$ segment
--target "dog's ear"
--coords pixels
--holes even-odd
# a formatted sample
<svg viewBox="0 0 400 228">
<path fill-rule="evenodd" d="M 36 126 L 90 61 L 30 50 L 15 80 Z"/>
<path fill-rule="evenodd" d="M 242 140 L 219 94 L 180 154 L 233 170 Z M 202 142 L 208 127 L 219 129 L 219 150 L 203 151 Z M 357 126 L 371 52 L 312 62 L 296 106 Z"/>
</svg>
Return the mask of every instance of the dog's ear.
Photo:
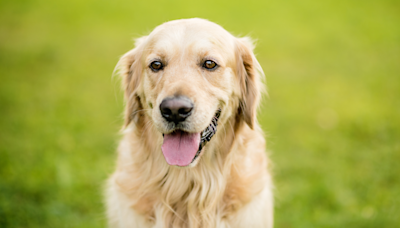
<svg viewBox="0 0 400 228">
<path fill-rule="evenodd" d="M 122 84 L 125 96 L 126 103 L 125 112 L 125 119 L 124 126 L 126 127 L 133 121 L 137 122 L 139 118 L 140 113 L 138 113 L 142 108 L 138 91 L 141 80 L 142 70 L 142 62 L 141 60 L 144 47 L 143 47 L 147 37 L 143 37 L 136 39 L 135 48 L 126 53 L 122 56 L 117 64 L 116 69 L 122 80 Z"/>
<path fill-rule="evenodd" d="M 236 54 L 237 74 L 239 78 L 240 88 L 241 92 L 241 96 L 239 104 L 239 114 L 242 120 L 247 123 L 250 128 L 253 129 L 256 123 L 256 115 L 257 109 L 259 105 L 261 94 L 264 90 L 263 80 L 264 76 L 263 70 L 255 57 L 253 53 L 253 48 L 254 48 L 252 40 L 247 37 L 242 38 L 237 38 L 236 43 Z"/>
</svg>

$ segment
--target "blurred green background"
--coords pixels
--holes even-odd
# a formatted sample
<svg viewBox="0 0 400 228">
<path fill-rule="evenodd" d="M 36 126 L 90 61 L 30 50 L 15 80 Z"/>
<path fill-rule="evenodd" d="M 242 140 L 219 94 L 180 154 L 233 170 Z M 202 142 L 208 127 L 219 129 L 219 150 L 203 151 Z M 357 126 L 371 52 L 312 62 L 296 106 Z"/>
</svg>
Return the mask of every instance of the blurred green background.
<svg viewBox="0 0 400 228">
<path fill-rule="evenodd" d="M 118 80 L 112 80 L 111 75 L 118 58 L 133 47 L 132 38 L 146 35 L 156 26 L 166 21 L 183 18 L 202 17 L 218 23 L 236 35 L 248 35 L 259 40 L 255 52 L 266 74 L 270 97 L 264 101 L 258 118 L 267 134 L 276 188 L 275 227 L 285 228 L 296 227 L 399 227 L 400 221 L 400 2 L 396 0 L 364 1 L 347 0 L 227 1 L 191 1 L 59 0 L 1 0 L 0 6 L 0 227 L 106 227 L 102 194 L 104 181 L 114 168 L 115 152 L 122 120 L 123 101 Z"/>
</svg>

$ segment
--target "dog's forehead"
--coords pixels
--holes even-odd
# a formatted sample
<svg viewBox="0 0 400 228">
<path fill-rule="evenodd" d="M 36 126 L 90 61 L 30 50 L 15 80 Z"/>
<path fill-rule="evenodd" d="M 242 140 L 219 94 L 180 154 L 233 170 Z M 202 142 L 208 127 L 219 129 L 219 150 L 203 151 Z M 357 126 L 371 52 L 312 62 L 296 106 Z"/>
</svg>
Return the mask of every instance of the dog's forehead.
<svg viewBox="0 0 400 228">
<path fill-rule="evenodd" d="M 155 50 L 159 51 L 171 49 L 185 48 L 206 49 L 215 48 L 225 50 L 233 50 L 233 36 L 219 25 L 203 19 L 183 19 L 185 20 L 180 20 L 168 22 L 159 26 L 151 32 L 148 38 L 148 44 L 151 50 Z"/>
</svg>

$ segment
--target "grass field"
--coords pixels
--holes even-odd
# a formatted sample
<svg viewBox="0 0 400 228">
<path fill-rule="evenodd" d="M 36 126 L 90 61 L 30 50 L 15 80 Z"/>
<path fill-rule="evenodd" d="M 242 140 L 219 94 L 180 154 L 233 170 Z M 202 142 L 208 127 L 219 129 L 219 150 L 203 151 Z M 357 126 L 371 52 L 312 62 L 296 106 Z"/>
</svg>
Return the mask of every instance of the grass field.
<svg viewBox="0 0 400 228">
<path fill-rule="evenodd" d="M 255 52 L 265 71 L 270 97 L 264 100 L 259 119 L 268 136 L 270 156 L 274 163 L 273 169 L 276 188 L 275 227 L 286 228 L 334 227 L 391 228 L 400 227 L 400 2 L 393 0 L 371 1 L 318 0 L 258 1 L 128 1 L 97 1 L 1 0 L 0 8 L 0 227 L 32 228 L 37 227 L 105 227 L 106 222 L 103 214 L 102 191 L 104 181 L 114 168 L 115 150 L 119 137 L 118 132 L 122 123 L 123 100 L 118 81 L 110 79 L 118 57 L 133 47 L 132 38 L 144 35 L 163 22 L 174 19 L 194 17 L 206 18 L 218 23 L 236 35 L 249 35 L 259 41 Z"/>
</svg>

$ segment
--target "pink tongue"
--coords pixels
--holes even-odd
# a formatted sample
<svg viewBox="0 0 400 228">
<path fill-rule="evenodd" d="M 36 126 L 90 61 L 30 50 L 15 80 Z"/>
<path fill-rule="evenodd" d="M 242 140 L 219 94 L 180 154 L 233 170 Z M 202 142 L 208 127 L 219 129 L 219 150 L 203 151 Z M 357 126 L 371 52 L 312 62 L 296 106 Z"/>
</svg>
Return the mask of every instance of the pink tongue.
<svg viewBox="0 0 400 228">
<path fill-rule="evenodd" d="M 164 135 L 164 140 L 163 144 L 161 148 L 163 153 L 166 160 L 169 165 L 186 166 L 190 164 L 194 158 L 199 148 L 200 138 L 200 133 L 189 133 L 181 131 L 176 131 L 172 133 Z"/>
</svg>

